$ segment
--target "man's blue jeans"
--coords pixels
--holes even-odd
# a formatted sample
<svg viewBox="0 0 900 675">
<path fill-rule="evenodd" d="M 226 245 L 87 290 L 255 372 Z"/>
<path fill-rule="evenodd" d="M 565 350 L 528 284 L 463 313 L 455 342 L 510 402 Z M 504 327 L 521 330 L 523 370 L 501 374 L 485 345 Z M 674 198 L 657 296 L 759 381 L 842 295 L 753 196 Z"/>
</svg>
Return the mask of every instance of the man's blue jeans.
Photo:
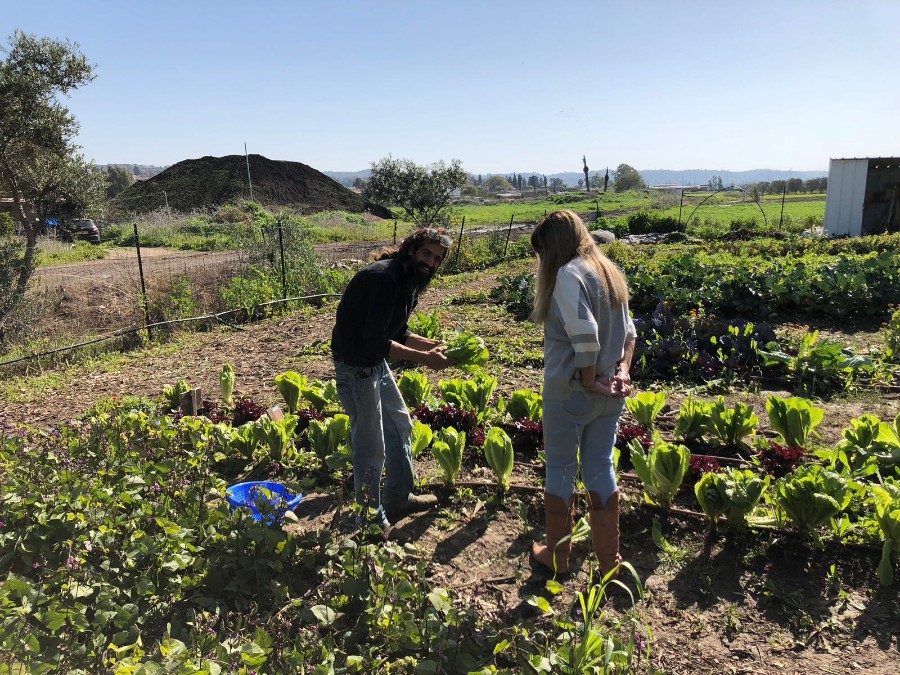
<svg viewBox="0 0 900 675">
<path fill-rule="evenodd" d="M 355 367 L 335 360 L 336 383 L 339 398 L 350 419 L 351 429 L 351 442 L 355 497 L 358 503 L 376 509 L 382 523 L 387 521 L 383 505 L 399 508 L 407 501 L 414 485 L 411 451 L 411 438 L 412 422 L 406 406 L 386 361 L 371 367 Z M 381 490 L 381 481 L 385 468 L 387 472 L 383 494 Z"/>
</svg>

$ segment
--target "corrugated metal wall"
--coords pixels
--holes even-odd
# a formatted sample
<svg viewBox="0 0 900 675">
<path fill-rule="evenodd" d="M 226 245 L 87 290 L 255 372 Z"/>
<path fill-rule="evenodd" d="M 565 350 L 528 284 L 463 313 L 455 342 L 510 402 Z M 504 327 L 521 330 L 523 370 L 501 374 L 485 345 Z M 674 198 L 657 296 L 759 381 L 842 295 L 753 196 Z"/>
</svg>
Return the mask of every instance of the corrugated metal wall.
<svg viewBox="0 0 900 675">
<path fill-rule="evenodd" d="M 862 229 L 862 219 L 869 159 L 830 159 L 824 226 L 825 234 L 829 236 L 843 235 L 860 236 Z"/>
</svg>

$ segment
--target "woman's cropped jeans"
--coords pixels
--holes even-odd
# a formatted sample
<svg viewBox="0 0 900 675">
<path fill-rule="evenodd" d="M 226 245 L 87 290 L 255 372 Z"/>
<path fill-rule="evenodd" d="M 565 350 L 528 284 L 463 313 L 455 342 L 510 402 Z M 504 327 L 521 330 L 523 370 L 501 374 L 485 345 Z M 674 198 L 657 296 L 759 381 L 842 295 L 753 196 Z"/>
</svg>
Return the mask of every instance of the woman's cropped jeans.
<svg viewBox="0 0 900 675">
<path fill-rule="evenodd" d="M 382 504 L 399 508 L 407 501 L 414 485 L 411 451 L 411 437 L 412 423 L 408 410 L 386 361 L 371 367 L 351 366 L 336 360 L 335 365 L 337 391 L 341 402 L 350 419 L 352 459 L 356 502 L 377 510 L 381 523 L 388 522 Z M 387 472 L 383 494 L 381 490 L 381 481 L 385 468 Z"/>
<path fill-rule="evenodd" d="M 580 463 L 583 483 L 587 491 L 597 493 L 605 504 L 617 487 L 613 462 L 613 448 L 615 444 L 618 421 L 624 407 L 624 399 L 615 399 L 599 394 L 574 392 L 569 400 L 543 400 L 543 428 L 546 463 L 545 489 L 547 493 L 560 497 L 568 504 L 572 496 Z"/>
</svg>

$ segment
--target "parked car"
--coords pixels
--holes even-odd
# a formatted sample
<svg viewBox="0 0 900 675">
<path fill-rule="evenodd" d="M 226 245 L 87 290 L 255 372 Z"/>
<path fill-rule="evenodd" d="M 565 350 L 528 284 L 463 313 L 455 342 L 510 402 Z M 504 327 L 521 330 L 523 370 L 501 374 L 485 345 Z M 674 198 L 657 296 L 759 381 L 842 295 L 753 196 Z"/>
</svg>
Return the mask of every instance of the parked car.
<svg viewBox="0 0 900 675">
<path fill-rule="evenodd" d="M 101 240 L 100 231 L 98 227 L 93 220 L 86 219 L 72 221 L 59 229 L 59 236 L 63 241 L 72 242 L 77 240 L 86 241 L 93 244 L 99 244 Z"/>
</svg>

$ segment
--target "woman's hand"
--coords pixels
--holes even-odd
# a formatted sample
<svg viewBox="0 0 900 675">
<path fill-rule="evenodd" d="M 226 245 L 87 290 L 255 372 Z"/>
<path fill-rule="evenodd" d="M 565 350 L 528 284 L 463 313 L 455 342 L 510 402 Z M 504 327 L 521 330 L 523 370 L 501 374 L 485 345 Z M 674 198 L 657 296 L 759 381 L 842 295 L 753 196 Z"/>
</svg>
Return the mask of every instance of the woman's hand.
<svg viewBox="0 0 900 675">
<path fill-rule="evenodd" d="M 600 377 L 595 379 L 590 387 L 585 387 L 591 391 L 615 398 L 624 398 L 630 395 L 632 391 L 630 380 L 626 382 L 619 376 L 613 377 Z"/>
</svg>

